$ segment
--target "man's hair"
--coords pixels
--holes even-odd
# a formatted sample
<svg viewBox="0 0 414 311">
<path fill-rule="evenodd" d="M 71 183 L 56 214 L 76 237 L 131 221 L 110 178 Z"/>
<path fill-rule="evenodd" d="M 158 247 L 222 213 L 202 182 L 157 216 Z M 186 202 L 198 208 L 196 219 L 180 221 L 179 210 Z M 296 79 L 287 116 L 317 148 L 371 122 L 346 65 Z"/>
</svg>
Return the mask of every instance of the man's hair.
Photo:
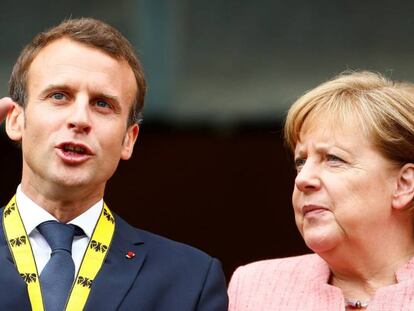
<svg viewBox="0 0 414 311">
<path fill-rule="evenodd" d="M 9 95 L 14 101 L 23 107 L 26 106 L 28 98 L 28 73 L 31 64 L 40 51 L 49 44 L 54 41 L 63 38 L 68 38 L 77 42 L 99 50 L 116 59 L 127 61 L 134 74 L 137 85 L 137 92 L 131 109 L 128 118 L 128 126 L 141 121 L 145 95 L 146 91 L 146 84 L 141 64 L 137 57 L 131 44 L 120 32 L 113 27 L 101 21 L 91 18 L 67 19 L 60 24 L 36 35 L 32 41 L 23 49 L 14 66 L 9 82 Z"/>
<path fill-rule="evenodd" d="M 361 134 L 366 135 L 381 154 L 397 165 L 403 165 L 407 163 L 414 163 L 414 84 L 394 82 L 377 73 L 363 71 L 342 74 L 320 85 L 306 93 L 295 102 L 290 108 L 286 119 L 284 133 L 285 143 L 293 153 L 299 140 L 302 127 L 306 120 L 315 124 L 321 119 L 331 121 L 334 127 L 347 126 L 352 126 L 354 120 L 362 127 Z"/>
</svg>

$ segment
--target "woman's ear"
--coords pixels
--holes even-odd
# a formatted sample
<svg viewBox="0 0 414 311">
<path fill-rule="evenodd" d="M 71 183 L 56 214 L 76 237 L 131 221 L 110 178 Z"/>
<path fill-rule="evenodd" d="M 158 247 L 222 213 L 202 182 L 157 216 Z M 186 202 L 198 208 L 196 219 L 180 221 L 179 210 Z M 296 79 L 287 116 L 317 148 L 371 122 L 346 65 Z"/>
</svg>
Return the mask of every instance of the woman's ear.
<svg viewBox="0 0 414 311">
<path fill-rule="evenodd" d="M 16 103 L 14 101 L 13 105 L 9 111 L 7 115 L 5 124 L 6 132 L 10 139 L 14 141 L 21 141 L 24 127 L 24 108 Z"/>
<path fill-rule="evenodd" d="M 392 203 L 393 208 L 400 209 L 407 207 L 413 203 L 414 195 L 414 163 L 406 163 L 400 170 L 398 175 L 397 186 L 394 193 Z"/>
</svg>

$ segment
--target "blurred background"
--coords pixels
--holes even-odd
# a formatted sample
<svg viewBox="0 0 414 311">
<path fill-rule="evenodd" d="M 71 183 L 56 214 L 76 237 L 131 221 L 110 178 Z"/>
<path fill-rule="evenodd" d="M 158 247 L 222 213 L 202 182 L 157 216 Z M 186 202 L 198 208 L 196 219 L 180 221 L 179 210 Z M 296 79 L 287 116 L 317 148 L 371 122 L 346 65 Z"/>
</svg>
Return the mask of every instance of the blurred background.
<svg viewBox="0 0 414 311">
<path fill-rule="evenodd" d="M 367 69 L 381 72 L 394 79 L 414 81 L 414 17 L 414 2 L 410 1 L 295 0 L 291 1 L 273 0 L 248 1 L 240 0 L 175 0 L 100 0 L 80 1 L 47 0 L 25 1 L 0 0 L 0 96 L 7 95 L 7 83 L 13 65 L 21 49 L 36 33 L 56 24 L 65 18 L 86 16 L 101 19 L 115 26 L 132 42 L 141 58 L 149 86 L 143 123 L 133 159 L 121 163 L 107 190 L 106 200 L 111 208 L 135 226 L 193 245 L 220 259 L 228 279 L 237 266 L 256 260 L 309 253 L 295 227 L 290 198 L 294 176 L 292 162 L 283 146 L 281 131 L 285 114 L 290 104 L 307 90 L 343 71 L 351 69 Z M 21 161 L 20 150 L 6 139 L 4 131 L 0 128 L 0 184 L 2 191 L 0 204 L 4 206 L 13 194 L 20 180 Z"/>
</svg>

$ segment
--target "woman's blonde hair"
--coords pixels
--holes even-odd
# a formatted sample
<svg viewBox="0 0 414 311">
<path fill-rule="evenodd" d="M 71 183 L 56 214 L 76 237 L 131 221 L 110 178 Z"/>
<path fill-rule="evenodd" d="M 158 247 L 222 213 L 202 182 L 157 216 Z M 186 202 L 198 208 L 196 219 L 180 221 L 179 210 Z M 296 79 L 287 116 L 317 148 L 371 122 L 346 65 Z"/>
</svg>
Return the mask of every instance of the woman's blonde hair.
<svg viewBox="0 0 414 311">
<path fill-rule="evenodd" d="M 356 118 L 365 134 L 370 138 L 372 142 L 385 157 L 398 164 L 414 163 L 414 84 L 394 82 L 379 74 L 366 71 L 344 73 L 320 85 L 304 94 L 290 107 L 285 121 L 284 134 L 285 142 L 289 149 L 293 152 L 299 140 L 301 130 L 305 120 L 321 116 L 329 118 L 339 125 L 345 125 Z"/>
</svg>

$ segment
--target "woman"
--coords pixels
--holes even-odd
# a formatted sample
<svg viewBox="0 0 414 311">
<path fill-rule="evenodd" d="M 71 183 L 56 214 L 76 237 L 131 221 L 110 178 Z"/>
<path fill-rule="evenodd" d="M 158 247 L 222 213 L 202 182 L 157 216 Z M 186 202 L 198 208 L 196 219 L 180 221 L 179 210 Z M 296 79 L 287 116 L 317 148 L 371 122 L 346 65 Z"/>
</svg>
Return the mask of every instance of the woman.
<svg viewBox="0 0 414 311">
<path fill-rule="evenodd" d="M 411 85 L 394 83 L 377 74 L 366 71 L 342 75 L 317 87 L 299 98 L 289 110 L 285 126 L 285 142 L 293 154 L 297 173 L 292 199 L 296 224 L 306 244 L 316 254 L 257 262 L 238 268 L 232 278 L 229 289 L 230 311 L 284 310 L 313 311 L 360 310 L 414 310 L 414 243 L 413 208 L 414 186 L 414 100 L 410 91 Z"/>
</svg>

